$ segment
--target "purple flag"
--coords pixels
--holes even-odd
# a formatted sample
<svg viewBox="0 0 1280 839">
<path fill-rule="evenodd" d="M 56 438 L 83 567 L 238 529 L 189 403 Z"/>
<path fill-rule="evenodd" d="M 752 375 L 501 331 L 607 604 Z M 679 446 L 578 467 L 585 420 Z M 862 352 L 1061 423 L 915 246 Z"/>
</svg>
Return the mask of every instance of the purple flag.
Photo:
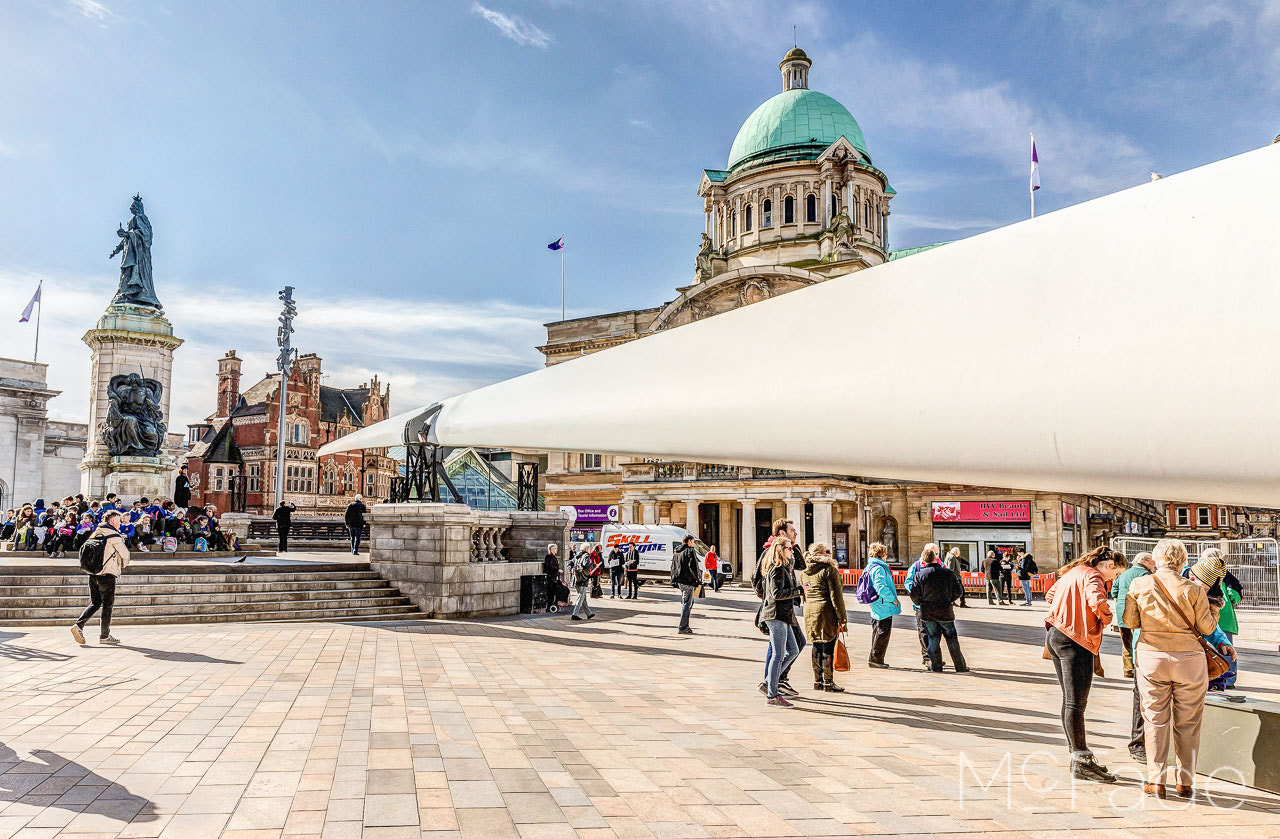
<svg viewBox="0 0 1280 839">
<path fill-rule="evenodd" d="M 37 289 L 30 301 L 23 311 L 19 322 L 24 323 L 29 321 L 36 303 L 40 302 L 42 289 L 42 280 L 38 285 Z"/>
<path fill-rule="evenodd" d="M 553 251 L 557 251 L 564 248 L 564 239 L 563 235 L 555 241 L 547 245 L 547 248 Z"/>
<path fill-rule="evenodd" d="M 1031 159 L 1030 182 L 1030 193 L 1041 189 L 1037 152 L 1033 135 L 1032 134 L 1031 145 Z"/>
</svg>

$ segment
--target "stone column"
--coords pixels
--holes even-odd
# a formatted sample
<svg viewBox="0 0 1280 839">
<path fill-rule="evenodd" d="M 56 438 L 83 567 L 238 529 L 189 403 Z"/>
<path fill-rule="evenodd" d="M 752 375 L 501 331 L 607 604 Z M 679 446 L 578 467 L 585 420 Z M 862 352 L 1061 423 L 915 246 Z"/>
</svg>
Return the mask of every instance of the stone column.
<svg viewBox="0 0 1280 839">
<path fill-rule="evenodd" d="M 822 226 L 824 229 L 830 224 L 831 218 L 830 214 L 831 192 L 831 182 L 829 176 L 823 179 L 822 199 L 822 206 L 820 209 L 819 217 L 822 221 Z"/>
<path fill-rule="evenodd" d="M 620 505 L 619 510 L 620 522 L 623 524 L 631 524 L 635 523 L 635 507 L 634 502 L 628 501 L 623 501 Z"/>
<path fill-rule="evenodd" d="M 741 567 L 741 560 L 733 550 L 730 531 L 732 527 L 732 503 L 721 502 L 717 505 L 719 520 L 719 537 L 720 542 L 717 546 L 720 556 L 728 558 L 732 563 L 736 573 Z"/>
<path fill-rule="evenodd" d="M 812 501 L 813 506 L 814 538 L 815 542 L 821 542 L 833 548 L 833 499 L 814 497 Z"/>
<path fill-rule="evenodd" d="M 804 498 L 787 497 L 785 501 L 786 508 L 785 517 L 793 521 L 797 532 L 797 547 L 802 553 L 808 546 L 803 544 L 805 538 L 804 515 Z"/>
<path fill-rule="evenodd" d="M 642 524 L 658 524 L 658 506 L 656 500 L 646 500 L 642 502 Z"/>
<path fill-rule="evenodd" d="M 741 553 L 740 564 L 742 585 L 749 586 L 758 560 L 755 541 L 755 529 L 756 499 L 740 499 L 743 510 L 741 524 Z"/>
<path fill-rule="evenodd" d="M 685 528 L 696 537 L 699 537 L 699 501 L 695 499 L 693 500 L 685 500 L 686 510 Z"/>
</svg>

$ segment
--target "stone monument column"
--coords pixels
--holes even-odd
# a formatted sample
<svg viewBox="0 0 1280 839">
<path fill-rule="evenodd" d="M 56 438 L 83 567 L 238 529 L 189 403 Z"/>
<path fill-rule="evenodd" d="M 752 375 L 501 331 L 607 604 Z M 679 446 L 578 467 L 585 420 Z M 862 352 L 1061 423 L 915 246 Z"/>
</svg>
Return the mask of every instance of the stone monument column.
<svg viewBox="0 0 1280 839">
<path fill-rule="evenodd" d="M 173 351 L 184 341 L 174 336 L 172 325 L 164 316 L 153 285 L 151 258 L 152 229 L 139 196 L 133 198 L 130 222 L 116 231 L 120 242 L 110 255 L 122 254 L 120 283 L 116 296 L 94 328 L 82 337 L 92 352 L 87 453 L 81 463 L 81 491 L 89 498 L 99 498 L 112 491 L 126 500 L 169 496 L 172 462 L 166 450 Z"/>
</svg>

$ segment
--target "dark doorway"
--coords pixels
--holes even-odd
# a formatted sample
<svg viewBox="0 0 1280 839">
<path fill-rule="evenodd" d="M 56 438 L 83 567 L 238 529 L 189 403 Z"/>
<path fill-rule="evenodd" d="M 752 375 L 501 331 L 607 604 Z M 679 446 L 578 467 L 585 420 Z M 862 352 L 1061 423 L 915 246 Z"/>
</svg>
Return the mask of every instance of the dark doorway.
<svg viewBox="0 0 1280 839">
<path fill-rule="evenodd" d="M 809 545 L 813 544 L 815 540 L 814 532 L 813 513 L 813 505 L 809 503 L 804 504 L 803 516 L 804 520 L 803 527 L 798 530 L 803 534 L 803 542 L 802 551 L 807 550 Z"/>
<path fill-rule="evenodd" d="M 721 548 L 720 521 L 720 508 L 718 503 L 700 503 L 698 509 L 699 521 L 698 536 L 705 545 Z"/>
<path fill-rule="evenodd" d="M 755 514 L 756 525 L 755 530 L 756 534 L 755 543 L 751 548 L 751 556 L 758 557 L 762 550 L 764 544 L 772 534 L 773 510 L 770 506 L 756 509 Z"/>
</svg>

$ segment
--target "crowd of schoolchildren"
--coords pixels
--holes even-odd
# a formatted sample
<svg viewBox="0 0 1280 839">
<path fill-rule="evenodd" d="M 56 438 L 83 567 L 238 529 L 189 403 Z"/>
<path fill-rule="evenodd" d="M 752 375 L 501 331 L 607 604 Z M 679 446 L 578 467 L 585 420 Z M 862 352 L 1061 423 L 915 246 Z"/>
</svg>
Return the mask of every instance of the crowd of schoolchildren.
<svg viewBox="0 0 1280 839">
<path fill-rule="evenodd" d="M 218 510 L 213 506 L 179 507 L 173 500 L 141 498 L 128 505 L 113 493 L 108 493 L 103 500 L 88 500 L 80 494 L 53 501 L 46 505 L 44 498 L 5 511 L 0 530 L 0 546 L 9 551 L 43 551 L 50 559 L 76 554 L 108 510 L 117 510 L 122 513 L 121 532 L 129 549 L 146 552 L 154 550 L 172 552 L 184 546 L 195 551 L 236 550 L 235 539 L 220 530 Z"/>
</svg>

